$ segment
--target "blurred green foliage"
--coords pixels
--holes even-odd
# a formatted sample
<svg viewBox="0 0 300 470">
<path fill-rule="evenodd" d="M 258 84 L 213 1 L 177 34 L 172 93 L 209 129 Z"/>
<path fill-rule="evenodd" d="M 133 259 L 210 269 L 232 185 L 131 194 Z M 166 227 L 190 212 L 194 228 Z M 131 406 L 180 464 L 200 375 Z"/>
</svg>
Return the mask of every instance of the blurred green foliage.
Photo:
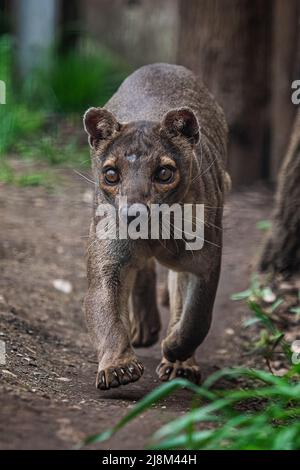
<svg viewBox="0 0 300 470">
<path fill-rule="evenodd" d="M 12 44 L 9 37 L 5 36 L 0 39 L 0 79 L 6 83 L 6 105 L 0 105 L 0 158 L 3 158 L 5 152 L 12 148 L 17 139 L 21 139 L 37 131 L 42 127 L 44 119 L 44 112 L 40 110 L 31 110 L 27 103 L 20 99 L 16 90 L 13 86 L 13 75 Z"/>
<path fill-rule="evenodd" d="M 108 52 L 98 48 L 89 48 L 74 50 L 62 56 L 53 52 L 49 67 L 34 70 L 26 79 L 20 80 L 15 72 L 15 57 L 12 38 L 8 36 L 1 36 L 0 41 L 0 79 L 6 83 L 6 105 L 0 105 L 0 181 L 15 182 L 15 178 L 11 178 L 14 170 L 10 169 L 8 155 L 13 154 L 27 160 L 43 160 L 52 165 L 60 164 L 74 166 L 89 164 L 88 145 L 83 145 L 82 132 L 82 115 L 89 106 L 101 106 L 109 99 L 129 72 L 128 66 Z M 28 183 L 37 184 L 38 178 L 24 178 Z"/>
<path fill-rule="evenodd" d="M 82 114 L 89 106 L 100 106 L 105 104 L 105 103 L 115 91 L 126 76 L 128 69 L 117 59 L 100 49 L 97 53 L 79 53 L 75 51 L 71 51 L 65 56 L 58 56 L 52 61 L 52 65 L 47 71 L 37 70 L 35 73 L 25 85 L 23 89 L 23 95 L 28 103 L 38 108 L 42 102 L 45 107 L 53 112 L 65 113 L 78 113 Z"/>
</svg>

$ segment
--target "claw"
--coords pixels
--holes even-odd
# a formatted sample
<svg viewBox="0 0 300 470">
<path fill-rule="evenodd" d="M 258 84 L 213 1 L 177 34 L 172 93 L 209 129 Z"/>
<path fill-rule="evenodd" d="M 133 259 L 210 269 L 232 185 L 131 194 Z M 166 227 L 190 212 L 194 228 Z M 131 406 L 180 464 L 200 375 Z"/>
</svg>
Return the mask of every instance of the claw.
<svg viewBox="0 0 300 470">
<path fill-rule="evenodd" d="M 171 363 L 164 358 L 163 358 L 161 362 L 157 368 L 156 371 L 160 379 L 164 382 L 170 380 L 172 380 L 177 377 L 183 377 L 187 379 L 196 384 L 199 384 L 201 381 L 201 374 L 198 365 L 190 359 L 186 361 L 176 361 Z"/>
<path fill-rule="evenodd" d="M 133 361 L 128 363 L 123 363 L 122 367 L 117 366 L 113 368 L 114 367 L 109 367 L 98 372 L 96 383 L 97 388 L 103 390 L 107 390 L 111 388 L 119 387 L 121 385 L 125 385 L 131 382 L 135 382 L 140 378 L 142 374 L 144 369 L 141 363 L 133 359 Z"/>
</svg>

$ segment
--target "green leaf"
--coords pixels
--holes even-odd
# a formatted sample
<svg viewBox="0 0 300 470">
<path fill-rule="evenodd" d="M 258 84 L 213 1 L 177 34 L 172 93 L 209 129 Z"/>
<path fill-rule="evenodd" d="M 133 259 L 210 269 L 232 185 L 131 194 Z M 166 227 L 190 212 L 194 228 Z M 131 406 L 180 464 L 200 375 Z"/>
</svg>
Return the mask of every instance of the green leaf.
<svg viewBox="0 0 300 470">
<path fill-rule="evenodd" d="M 248 319 L 243 322 L 243 326 L 246 327 L 252 326 L 254 324 L 261 322 L 261 319 L 254 317 L 252 317 Z"/>
<path fill-rule="evenodd" d="M 262 220 L 258 222 L 257 222 L 256 226 L 259 230 L 266 231 L 270 230 L 272 227 L 272 222 L 269 220 Z"/>
<path fill-rule="evenodd" d="M 116 432 L 127 424 L 143 412 L 148 409 L 154 404 L 166 397 L 172 393 L 176 390 L 182 388 L 187 388 L 191 390 L 196 392 L 198 391 L 198 387 L 187 380 L 183 379 L 177 379 L 163 384 L 151 392 L 145 397 L 127 414 L 112 428 L 101 433 L 96 435 L 90 436 L 84 441 L 84 445 L 98 442 L 102 442 L 110 438 Z"/>
<path fill-rule="evenodd" d="M 252 290 L 250 289 L 248 289 L 241 292 L 237 293 L 231 295 L 231 300 L 237 301 L 246 299 L 250 297 L 252 293 Z"/>
</svg>

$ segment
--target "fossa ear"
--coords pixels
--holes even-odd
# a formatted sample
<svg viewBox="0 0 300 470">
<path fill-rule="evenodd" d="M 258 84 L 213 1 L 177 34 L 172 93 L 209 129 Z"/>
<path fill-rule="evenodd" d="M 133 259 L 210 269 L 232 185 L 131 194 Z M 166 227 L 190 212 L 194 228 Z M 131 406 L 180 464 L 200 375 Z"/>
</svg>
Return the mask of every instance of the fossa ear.
<svg viewBox="0 0 300 470">
<path fill-rule="evenodd" d="M 165 114 L 162 123 L 162 129 L 165 130 L 170 137 L 175 136 L 180 136 L 189 141 L 193 145 L 198 143 L 200 134 L 200 128 L 197 117 L 191 109 L 187 107 L 171 110 Z"/>
<path fill-rule="evenodd" d="M 107 110 L 103 108 L 90 107 L 85 113 L 83 119 L 84 128 L 87 133 L 89 137 L 89 144 L 93 149 L 100 140 L 105 140 L 111 137 L 115 132 L 120 130 L 121 125 L 118 122 L 112 113 Z"/>
</svg>

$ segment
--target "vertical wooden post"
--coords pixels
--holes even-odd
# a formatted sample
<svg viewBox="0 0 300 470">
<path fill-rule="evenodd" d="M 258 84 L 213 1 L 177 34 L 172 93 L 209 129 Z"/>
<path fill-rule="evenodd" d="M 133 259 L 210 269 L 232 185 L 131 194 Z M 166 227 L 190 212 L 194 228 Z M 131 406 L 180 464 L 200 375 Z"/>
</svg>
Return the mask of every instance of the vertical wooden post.
<svg viewBox="0 0 300 470">
<path fill-rule="evenodd" d="M 273 52 L 271 81 L 272 93 L 271 116 L 271 147 L 270 170 L 270 180 L 276 182 L 280 166 L 287 146 L 296 108 L 291 101 L 291 84 L 293 80 L 298 79 L 300 70 L 299 63 L 300 58 L 297 54 L 300 5 L 299 0 L 291 0 L 285 1 L 279 0 L 275 0 L 274 5 L 273 28 Z"/>
<path fill-rule="evenodd" d="M 269 105 L 270 57 L 272 4 L 272 0 L 191 0 L 187 1 L 181 0 L 180 5 L 180 29 L 178 47 L 178 58 L 179 62 L 191 68 L 201 76 L 225 110 L 230 129 L 229 167 L 234 184 L 250 183 L 262 176 L 262 164 L 265 148 L 265 137 L 268 131 Z"/>
</svg>

